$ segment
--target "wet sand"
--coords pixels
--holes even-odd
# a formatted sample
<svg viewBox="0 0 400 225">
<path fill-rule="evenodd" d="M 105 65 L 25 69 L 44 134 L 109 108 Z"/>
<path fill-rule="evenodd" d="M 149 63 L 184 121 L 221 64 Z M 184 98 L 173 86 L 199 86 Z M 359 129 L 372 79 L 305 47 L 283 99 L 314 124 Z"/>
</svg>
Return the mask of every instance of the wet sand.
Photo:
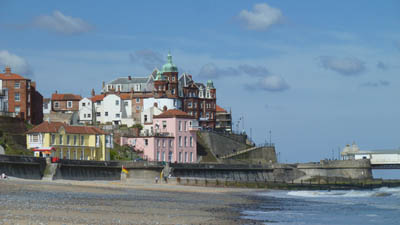
<svg viewBox="0 0 400 225">
<path fill-rule="evenodd" d="M 240 211 L 255 207 L 257 200 L 251 197 L 253 190 L 247 189 L 182 186 L 169 184 L 128 184 L 120 182 L 74 181 L 38 181 L 15 179 L 0 180 L 0 224 L 255 224 L 256 222 L 240 218 Z"/>
</svg>

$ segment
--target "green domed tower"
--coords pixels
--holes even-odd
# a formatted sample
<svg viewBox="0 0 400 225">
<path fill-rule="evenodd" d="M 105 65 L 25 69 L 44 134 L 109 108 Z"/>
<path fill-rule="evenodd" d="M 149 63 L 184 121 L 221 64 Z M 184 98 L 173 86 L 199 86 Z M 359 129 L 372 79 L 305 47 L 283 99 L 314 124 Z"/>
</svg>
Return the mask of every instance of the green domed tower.
<svg viewBox="0 0 400 225">
<path fill-rule="evenodd" d="M 167 96 L 170 98 L 178 98 L 178 68 L 172 61 L 172 56 L 169 51 L 167 58 L 167 63 L 163 65 L 162 69 L 162 73 L 166 79 L 168 84 L 167 92 Z"/>
</svg>

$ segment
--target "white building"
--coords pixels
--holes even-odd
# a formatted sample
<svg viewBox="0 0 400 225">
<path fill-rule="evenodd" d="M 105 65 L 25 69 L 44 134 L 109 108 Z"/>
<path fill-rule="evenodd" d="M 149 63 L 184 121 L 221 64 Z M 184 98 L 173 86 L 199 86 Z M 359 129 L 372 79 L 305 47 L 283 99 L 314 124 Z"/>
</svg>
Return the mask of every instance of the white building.
<svg viewBox="0 0 400 225">
<path fill-rule="evenodd" d="M 182 107 L 181 101 L 179 99 L 167 98 L 155 98 L 151 97 L 153 98 L 147 98 L 143 99 L 143 110 L 145 110 L 149 108 L 155 106 L 153 105 L 157 104 L 158 108 L 163 109 L 163 111 L 165 106 L 168 109 L 181 109 Z"/>
<path fill-rule="evenodd" d="M 400 162 L 400 149 L 388 150 L 374 150 L 368 151 L 360 150 L 357 145 L 353 143 L 352 146 L 348 145 L 342 150 L 341 154 L 344 160 L 354 160 L 369 159 L 371 163 L 372 164 L 376 165 L 389 164 L 399 164 Z"/>
<path fill-rule="evenodd" d="M 79 101 L 79 123 L 86 124 L 92 124 L 93 118 L 93 105 L 92 100 L 91 100 L 88 98 L 84 98 Z"/>
<path fill-rule="evenodd" d="M 163 112 L 159 107 L 158 109 L 157 104 L 155 104 L 155 105 L 144 110 L 141 115 L 141 124 L 143 125 L 142 134 L 143 135 L 151 135 L 154 133 L 153 126 L 153 116 L 158 115 L 159 115 Z"/>
<path fill-rule="evenodd" d="M 44 98 L 43 101 L 43 114 L 50 114 L 51 110 L 52 103 L 50 98 Z"/>
</svg>

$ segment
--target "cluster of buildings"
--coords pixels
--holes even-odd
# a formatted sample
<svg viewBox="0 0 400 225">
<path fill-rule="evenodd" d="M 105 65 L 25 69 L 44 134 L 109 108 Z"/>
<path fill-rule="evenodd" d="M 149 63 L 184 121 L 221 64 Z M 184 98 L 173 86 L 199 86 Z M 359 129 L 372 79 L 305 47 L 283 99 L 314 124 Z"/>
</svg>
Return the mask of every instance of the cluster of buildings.
<svg viewBox="0 0 400 225">
<path fill-rule="evenodd" d="M 161 69 L 155 68 L 148 76 L 140 77 L 127 76 L 117 78 L 108 82 L 103 82 L 101 92 L 97 95 L 92 88 L 91 96 L 85 97 L 79 95 L 54 92 L 50 98 L 43 98 L 35 89 L 35 83 L 16 74 L 11 75 L 10 68 L 6 67 L 6 72 L 0 75 L 0 99 L 0 104 L 8 105 L 5 111 L 15 113 L 34 124 L 40 124 L 28 132 L 27 137 L 28 148 L 35 150 L 35 154 L 39 156 L 50 155 L 70 159 L 109 160 L 109 150 L 113 144 L 113 138 L 118 144 L 131 146 L 133 150 L 140 153 L 144 159 L 155 161 L 184 162 L 197 162 L 196 131 L 200 129 L 215 129 L 226 132 L 232 132 L 231 113 L 217 105 L 216 89 L 211 79 L 204 84 L 194 81 L 192 75 L 184 73 L 179 76 L 177 67 L 172 60 L 172 56 L 168 53 L 167 62 Z M 139 125 L 143 128 L 139 133 L 123 135 L 117 138 L 99 128 L 114 128 L 122 126 L 130 127 Z M 1 90 L 6 90 L 8 97 L 2 99 Z M 19 104 L 9 100 L 19 100 Z M 21 84 L 17 85 L 15 80 L 19 80 Z M 17 86 L 19 95 L 17 99 Z"/>
</svg>

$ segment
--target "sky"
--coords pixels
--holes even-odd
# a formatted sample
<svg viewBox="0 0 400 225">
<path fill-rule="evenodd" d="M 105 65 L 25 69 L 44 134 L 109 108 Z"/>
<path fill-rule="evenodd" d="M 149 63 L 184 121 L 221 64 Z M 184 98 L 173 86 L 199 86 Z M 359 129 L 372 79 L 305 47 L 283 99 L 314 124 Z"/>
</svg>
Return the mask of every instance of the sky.
<svg viewBox="0 0 400 225">
<path fill-rule="evenodd" d="M 400 147 L 399 129 L 400 115 L 400 2 L 395 0 L 379 1 L 354 0 L 320 1 L 277 1 L 107 1 L 22 1 L 0 0 L 0 68 L 10 65 L 13 71 L 36 81 L 38 89 L 44 97 L 50 97 L 53 92 L 72 93 L 89 96 L 92 87 L 99 93 L 103 81 L 110 81 L 119 76 L 147 77 L 155 67 L 160 68 L 166 61 L 169 50 L 180 74 L 184 72 L 192 74 L 195 80 L 201 82 L 212 80 L 217 90 L 217 105 L 232 111 L 235 132 L 245 130 L 258 145 L 270 140 L 275 144 L 281 162 L 309 162 L 338 156 L 338 150 L 354 142 L 363 150 L 386 149 L 396 149 Z"/>
</svg>

